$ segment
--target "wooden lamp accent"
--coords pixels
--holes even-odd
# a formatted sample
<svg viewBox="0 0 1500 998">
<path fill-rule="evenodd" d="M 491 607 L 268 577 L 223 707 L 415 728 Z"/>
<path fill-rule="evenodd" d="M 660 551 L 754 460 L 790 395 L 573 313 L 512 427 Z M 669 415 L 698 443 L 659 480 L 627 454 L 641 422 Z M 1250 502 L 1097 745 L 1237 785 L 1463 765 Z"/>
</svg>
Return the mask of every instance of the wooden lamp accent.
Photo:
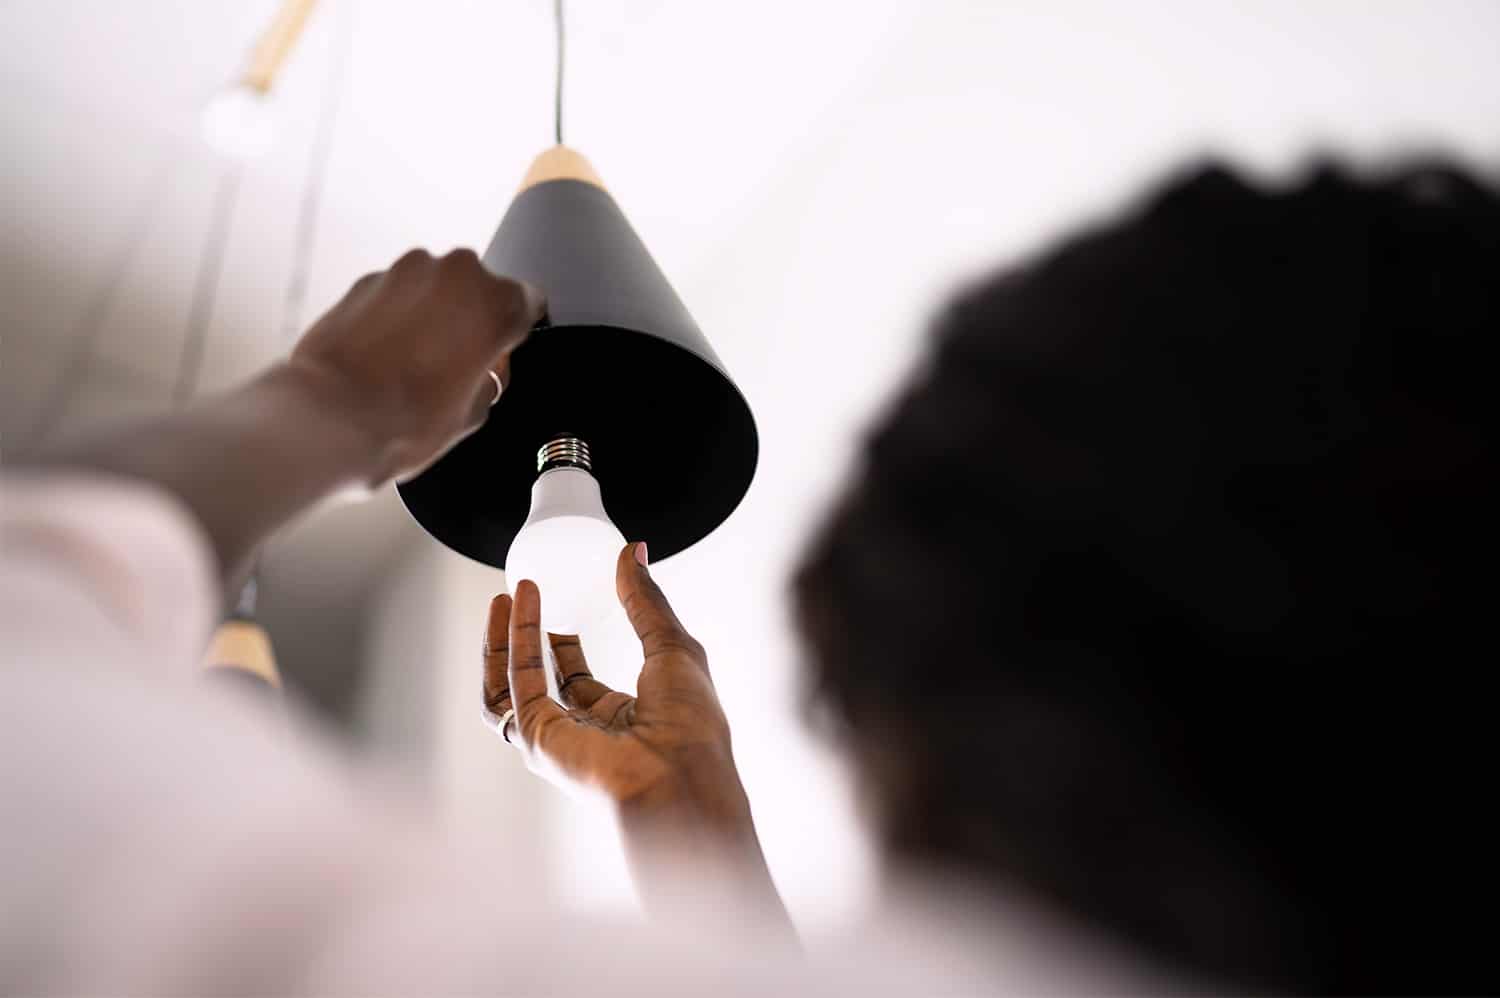
<svg viewBox="0 0 1500 998">
<path fill-rule="evenodd" d="M 253 572 L 242 587 L 233 612 L 214 632 L 202 661 L 204 675 L 244 681 L 259 688 L 279 691 L 283 685 L 268 633 L 255 619 L 258 585 L 257 577 Z"/>
<path fill-rule="evenodd" d="M 518 190 L 518 195 L 539 184 L 557 180 L 576 180 L 605 190 L 601 180 L 591 164 L 582 154 L 571 148 L 563 145 L 556 145 L 540 153 L 533 161 Z"/>
<path fill-rule="evenodd" d="M 283 0 L 273 19 L 262 33 L 252 52 L 249 64 L 241 80 L 243 85 L 263 95 L 269 93 L 277 75 L 303 31 L 316 0 Z"/>
<path fill-rule="evenodd" d="M 230 670 L 242 672 L 258 679 L 273 688 L 280 689 L 282 684 L 269 636 L 263 627 L 251 620 L 231 619 L 221 624 L 213 635 L 203 661 L 205 671 Z"/>
</svg>

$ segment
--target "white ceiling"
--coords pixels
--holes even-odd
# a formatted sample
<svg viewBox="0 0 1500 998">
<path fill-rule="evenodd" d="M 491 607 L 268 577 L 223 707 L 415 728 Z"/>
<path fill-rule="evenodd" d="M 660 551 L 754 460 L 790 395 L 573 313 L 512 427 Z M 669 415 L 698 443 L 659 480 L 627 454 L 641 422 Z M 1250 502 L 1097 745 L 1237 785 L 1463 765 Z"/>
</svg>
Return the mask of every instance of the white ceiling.
<svg viewBox="0 0 1500 998">
<path fill-rule="evenodd" d="M 1143 181 L 1195 154 L 1214 151 L 1264 171 L 1283 171 L 1319 149 L 1367 156 L 1435 147 L 1493 166 L 1500 156 L 1500 4 L 1491 0 L 1145 1 L 767 0 L 753 4 L 680 0 L 571 0 L 566 135 L 599 169 L 752 402 L 762 433 L 762 467 L 746 503 L 714 537 L 663 566 L 658 575 L 713 654 L 750 788 L 780 788 L 762 827 L 779 871 L 825 887 L 857 865 L 844 818 L 805 827 L 843 787 L 800 733 L 792 708 L 796 651 L 785 626 L 782 581 L 813 516 L 849 459 L 859 428 L 915 353 L 925 318 L 957 281 L 1029 252 L 1060 230 L 1112 210 Z M 273 0 L 8 0 L 0 5 L 6 214 L 0 272 L 4 446 L 24 442 L 39 404 L 62 370 L 72 330 L 106 276 L 163 163 L 170 173 L 142 251 L 127 275 L 66 426 L 113 420 L 165 404 L 220 167 L 195 139 L 198 108 L 235 70 Z M 304 320 L 324 309 L 361 273 L 383 266 L 409 247 L 483 246 L 530 158 L 550 141 L 552 57 L 549 0 L 323 0 L 278 87 L 284 122 L 278 146 L 245 176 L 203 374 L 206 389 L 228 384 L 285 350 L 283 302 L 315 128 L 331 79 L 340 96 Z M 330 618 L 355 636 L 365 585 L 395 554 L 426 542 L 388 495 L 363 507 L 331 509 L 278 544 L 271 561 L 288 640 L 314 655 Z"/>
</svg>

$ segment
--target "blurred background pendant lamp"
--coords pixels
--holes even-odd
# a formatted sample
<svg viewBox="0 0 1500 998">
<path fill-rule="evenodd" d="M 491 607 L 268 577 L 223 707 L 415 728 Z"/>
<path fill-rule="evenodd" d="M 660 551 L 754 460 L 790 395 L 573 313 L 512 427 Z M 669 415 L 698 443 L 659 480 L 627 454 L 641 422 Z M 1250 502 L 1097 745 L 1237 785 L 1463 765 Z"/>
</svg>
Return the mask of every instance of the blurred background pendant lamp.
<svg viewBox="0 0 1500 998">
<path fill-rule="evenodd" d="M 201 663 L 205 676 L 256 691 L 260 694 L 281 690 L 282 682 L 269 634 L 256 618 L 256 608 L 258 580 L 253 572 L 242 587 L 234 608 L 226 619 L 214 631 Z"/>
<path fill-rule="evenodd" d="M 749 487 L 757 463 L 758 441 L 752 413 L 719 358 L 585 157 L 559 144 L 537 157 L 482 259 L 493 273 L 532 282 L 548 294 L 548 318 L 512 356 L 511 378 L 483 428 L 418 477 L 398 487 L 411 515 L 434 537 L 464 555 L 501 569 L 523 523 L 530 530 L 555 500 L 539 493 L 535 512 L 530 503 L 539 472 L 579 468 L 597 479 L 604 508 L 626 539 L 647 541 L 653 562 L 679 552 L 706 536 L 733 511 Z"/>
</svg>

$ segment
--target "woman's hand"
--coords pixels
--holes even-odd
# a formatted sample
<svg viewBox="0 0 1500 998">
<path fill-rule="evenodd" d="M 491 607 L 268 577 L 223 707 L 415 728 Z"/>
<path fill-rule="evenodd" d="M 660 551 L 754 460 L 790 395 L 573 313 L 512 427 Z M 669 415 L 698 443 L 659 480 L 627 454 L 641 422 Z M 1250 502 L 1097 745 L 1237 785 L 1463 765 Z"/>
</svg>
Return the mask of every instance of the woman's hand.
<svg viewBox="0 0 1500 998">
<path fill-rule="evenodd" d="M 500 594 L 491 603 L 485 646 L 485 707 L 498 718 L 509 716 L 503 734 L 525 754 L 531 767 L 601 791 L 615 802 L 628 853 L 647 904 L 685 903 L 684 884 L 699 900 L 726 890 L 741 908 L 771 909 L 784 927 L 790 927 L 765 866 L 746 797 L 732 758 L 729 727 L 711 679 L 704 648 L 687 633 L 647 570 L 644 543 L 622 549 L 616 568 L 617 594 L 641 643 L 644 657 L 635 697 L 613 690 L 592 676 L 576 636 L 547 635 L 557 661 L 560 704 L 548 695 L 540 626 L 540 593 L 532 581 L 518 582 L 515 598 Z"/>
<path fill-rule="evenodd" d="M 641 642 L 644 656 L 636 698 L 613 690 L 592 676 L 577 636 L 547 635 L 558 665 L 557 684 L 562 704 L 548 696 L 540 631 L 540 593 L 530 580 L 519 583 L 515 599 L 502 594 L 491 603 L 485 650 L 485 695 L 487 708 L 498 716 L 515 707 L 504 736 L 524 752 L 531 766 L 597 789 L 622 806 L 691 809 L 712 820 L 748 820 L 748 807 L 732 759 L 728 724 L 715 692 L 703 647 L 685 631 L 644 565 L 644 545 L 626 546 L 616 564 L 617 593 Z"/>
<path fill-rule="evenodd" d="M 385 271 L 365 275 L 301 338 L 286 366 L 291 373 L 310 381 L 315 393 L 340 409 L 345 418 L 364 430 L 376 448 L 375 481 L 413 475 L 481 425 L 496 396 L 490 370 L 506 380 L 510 353 L 524 341 L 546 307 L 542 293 L 529 285 L 490 274 L 472 250 L 460 249 L 436 259 L 421 249 L 408 252 Z"/>
<path fill-rule="evenodd" d="M 289 357 L 235 390 L 209 397 L 147 423 L 122 429 L 43 458 L 50 462 L 147 481 L 178 497 L 195 516 L 214 549 L 223 579 L 233 587 L 254 550 L 277 528 L 332 493 L 415 473 L 481 424 L 496 390 L 491 370 L 504 377 L 510 353 L 524 341 L 545 307 L 540 291 L 488 273 L 471 250 L 458 250 L 439 259 L 413 249 L 386 271 L 364 277 L 306 333 Z"/>
</svg>

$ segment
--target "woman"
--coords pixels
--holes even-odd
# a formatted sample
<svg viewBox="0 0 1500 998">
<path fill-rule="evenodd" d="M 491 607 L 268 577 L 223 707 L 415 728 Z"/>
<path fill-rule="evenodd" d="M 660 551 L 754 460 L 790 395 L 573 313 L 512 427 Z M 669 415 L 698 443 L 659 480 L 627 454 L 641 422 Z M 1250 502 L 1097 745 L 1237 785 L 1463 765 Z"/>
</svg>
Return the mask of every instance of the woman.
<svg viewBox="0 0 1500 998">
<path fill-rule="evenodd" d="M 1453 169 L 1416 166 L 1364 181 L 1325 167 L 1292 191 L 1264 193 L 1215 168 L 1172 183 L 1132 219 L 1082 235 L 1039 261 L 970 290 L 939 320 L 929 359 L 868 439 L 862 468 L 814 541 L 796 578 L 793 600 L 814 667 L 814 691 L 840 723 L 892 864 L 981 885 L 995 897 L 1197 985 L 1296 991 L 1477 991 L 1492 983 L 1482 911 L 1496 884 L 1486 797 L 1495 751 L 1479 661 L 1488 659 L 1494 553 L 1496 395 L 1484 356 L 1500 332 L 1500 198 Z M 626 551 L 618 587 L 647 653 L 634 700 L 591 678 L 576 639 L 553 637 L 563 705 L 544 696 L 534 586 L 493 604 L 485 687 L 492 711 L 516 710 L 509 737 L 565 773 L 612 794 L 644 888 L 652 887 L 657 824 L 674 832 L 673 856 L 701 855 L 757 898 L 771 895 L 702 651 Z M 1095 989 L 1102 981 L 1069 977 L 1080 953 L 1069 939 L 1040 980 Z"/>
</svg>

